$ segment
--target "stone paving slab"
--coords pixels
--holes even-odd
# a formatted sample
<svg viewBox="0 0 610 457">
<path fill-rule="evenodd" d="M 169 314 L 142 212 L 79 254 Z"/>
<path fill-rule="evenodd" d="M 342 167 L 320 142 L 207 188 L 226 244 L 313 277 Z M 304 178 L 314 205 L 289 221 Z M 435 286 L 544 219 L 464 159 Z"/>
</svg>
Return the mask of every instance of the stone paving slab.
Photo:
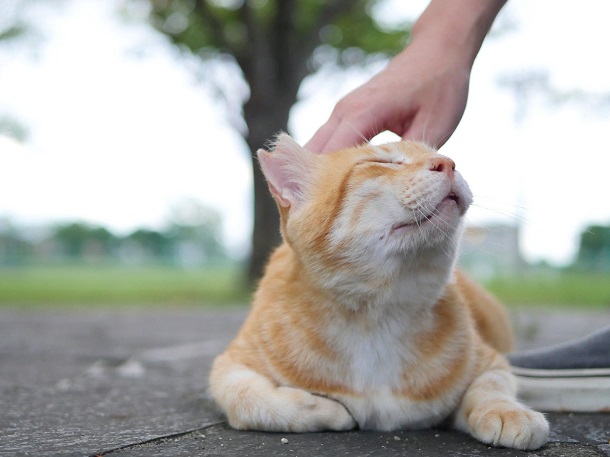
<svg viewBox="0 0 610 457">
<path fill-rule="evenodd" d="M 224 423 L 213 425 L 184 435 L 167 437 L 142 444 L 105 453 L 110 457 L 180 456 L 187 455 L 210 456 L 239 456 L 258 457 L 281 456 L 317 456 L 321 457 L 356 456 L 483 456 L 514 457 L 543 456 L 599 456 L 610 451 L 610 445 L 607 440 L 610 419 L 607 415 L 595 414 L 572 416 L 553 414 L 549 416 L 553 430 L 550 443 L 540 450 L 532 452 L 485 446 L 467 435 L 458 432 L 445 430 L 400 431 L 387 433 L 363 432 L 288 434 L 234 431 Z M 570 418 L 564 421 L 563 416 Z"/>
<path fill-rule="evenodd" d="M 0 455 L 85 455 L 196 428 L 220 418 L 205 395 L 206 378 L 213 357 L 222 351 L 245 317 L 244 309 L 221 312 L 184 310 L 143 310 L 77 312 L 55 311 L 28 313 L 0 310 Z"/>
<path fill-rule="evenodd" d="M 552 442 L 541 450 L 530 453 L 504 449 L 489 448 L 460 433 L 444 430 L 386 433 L 355 432 L 290 435 L 235 431 L 228 428 L 206 395 L 205 384 L 212 360 L 232 339 L 247 313 L 245 308 L 221 310 L 205 309 L 134 309 L 122 310 L 49 310 L 30 312 L 0 309 L 0 456 L 109 455 L 113 456 L 184 455 L 227 456 L 324 455 L 487 455 L 510 456 L 610 455 L 610 414 L 584 415 L 553 414 L 549 416 L 552 424 Z M 530 348 L 580 336 L 610 323 L 610 312 L 586 313 L 520 312 L 514 314 L 520 348 Z"/>
</svg>

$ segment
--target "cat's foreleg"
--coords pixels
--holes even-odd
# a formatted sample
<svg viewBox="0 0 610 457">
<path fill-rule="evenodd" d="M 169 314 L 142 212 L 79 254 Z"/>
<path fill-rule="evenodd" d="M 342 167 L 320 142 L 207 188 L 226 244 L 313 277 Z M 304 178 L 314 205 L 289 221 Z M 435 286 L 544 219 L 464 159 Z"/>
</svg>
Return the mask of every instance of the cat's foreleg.
<svg viewBox="0 0 610 457">
<path fill-rule="evenodd" d="M 469 387 L 455 416 L 455 428 L 470 434 L 482 442 L 493 445 L 521 449 L 537 449 L 546 443 L 548 439 L 549 427 L 548 423 L 543 415 L 518 402 L 516 398 L 516 383 L 505 362 L 501 362 L 481 374 Z"/>
<path fill-rule="evenodd" d="M 214 363 L 210 377 L 210 387 L 212 395 L 227 417 L 230 425 L 236 429 L 281 432 L 307 432 L 329 430 L 340 431 L 353 429 L 357 425 L 350 413 L 339 403 L 333 400 L 312 394 L 300 389 L 276 385 L 267 378 L 243 365 L 233 362 L 225 355 L 221 355 Z"/>
</svg>

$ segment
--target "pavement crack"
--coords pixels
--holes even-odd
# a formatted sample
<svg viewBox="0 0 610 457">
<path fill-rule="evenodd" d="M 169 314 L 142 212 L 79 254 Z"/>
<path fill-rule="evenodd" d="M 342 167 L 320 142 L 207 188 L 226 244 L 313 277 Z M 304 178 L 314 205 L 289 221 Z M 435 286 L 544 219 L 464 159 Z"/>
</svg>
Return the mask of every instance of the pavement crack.
<svg viewBox="0 0 610 457">
<path fill-rule="evenodd" d="M 192 429 L 182 432 L 173 433 L 173 434 L 164 435 L 139 442 L 133 443 L 108 450 L 92 454 L 88 457 L 99 457 L 109 455 L 113 453 L 130 449 L 138 446 L 159 444 L 169 440 L 178 438 L 197 432 L 201 432 L 215 426 L 226 423 L 226 421 L 220 421 L 211 423 L 199 428 Z"/>
</svg>

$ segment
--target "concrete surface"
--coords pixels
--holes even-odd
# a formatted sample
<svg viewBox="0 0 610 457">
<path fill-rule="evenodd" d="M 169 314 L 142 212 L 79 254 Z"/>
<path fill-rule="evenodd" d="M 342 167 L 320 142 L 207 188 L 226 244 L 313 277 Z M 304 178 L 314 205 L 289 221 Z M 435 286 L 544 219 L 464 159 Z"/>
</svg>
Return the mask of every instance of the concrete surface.
<svg viewBox="0 0 610 457">
<path fill-rule="evenodd" d="M 38 310 L 29 312 L 9 309 L 0 309 L 0 456 L 108 455 L 113 456 L 241 456 L 365 456 L 388 455 L 455 456 L 610 456 L 610 414 L 549 414 L 552 427 L 551 442 L 541 450 L 530 452 L 490 448 L 460 433 L 444 430 L 384 433 L 359 432 L 303 434 L 299 435 L 233 431 L 228 428 L 206 395 L 206 379 L 212 360 L 233 337 L 248 311 L 244 307 L 226 310 L 196 309 L 134 309 L 124 310 Z M 581 336 L 610 323 L 610 310 L 604 312 L 513 312 L 520 350 L 537 347 Z"/>
</svg>

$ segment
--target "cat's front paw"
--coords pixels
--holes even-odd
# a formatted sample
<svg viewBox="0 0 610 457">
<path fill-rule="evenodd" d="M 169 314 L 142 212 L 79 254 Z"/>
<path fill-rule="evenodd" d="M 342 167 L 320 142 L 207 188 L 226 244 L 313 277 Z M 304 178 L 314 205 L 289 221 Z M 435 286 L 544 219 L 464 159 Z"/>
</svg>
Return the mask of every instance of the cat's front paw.
<svg viewBox="0 0 610 457">
<path fill-rule="evenodd" d="M 354 429 L 357 425 L 353 417 L 341 403 L 332 399 L 314 394 L 298 389 L 287 387 L 279 387 L 278 392 L 287 399 L 289 398 L 294 409 L 290 415 L 292 418 L 287 425 L 290 432 L 308 432 L 329 430 L 336 431 L 345 431 Z"/>
<path fill-rule="evenodd" d="M 230 424 L 233 428 L 245 430 L 256 430 L 274 432 L 314 432 L 330 430 L 335 431 L 344 431 L 353 429 L 358 425 L 352 416 L 342 404 L 334 400 L 299 389 L 290 387 L 278 387 L 267 392 L 265 398 L 260 401 L 252 401 L 251 397 L 244 396 L 233 408 L 227 408 L 226 413 Z"/>
<path fill-rule="evenodd" d="M 474 436 L 481 441 L 488 444 L 525 450 L 531 450 L 539 448 L 548 441 L 549 425 L 543 414 L 532 410 L 519 404 L 511 404 L 506 406 L 483 408 L 473 411 L 469 421 L 471 425 L 471 431 Z"/>
</svg>

